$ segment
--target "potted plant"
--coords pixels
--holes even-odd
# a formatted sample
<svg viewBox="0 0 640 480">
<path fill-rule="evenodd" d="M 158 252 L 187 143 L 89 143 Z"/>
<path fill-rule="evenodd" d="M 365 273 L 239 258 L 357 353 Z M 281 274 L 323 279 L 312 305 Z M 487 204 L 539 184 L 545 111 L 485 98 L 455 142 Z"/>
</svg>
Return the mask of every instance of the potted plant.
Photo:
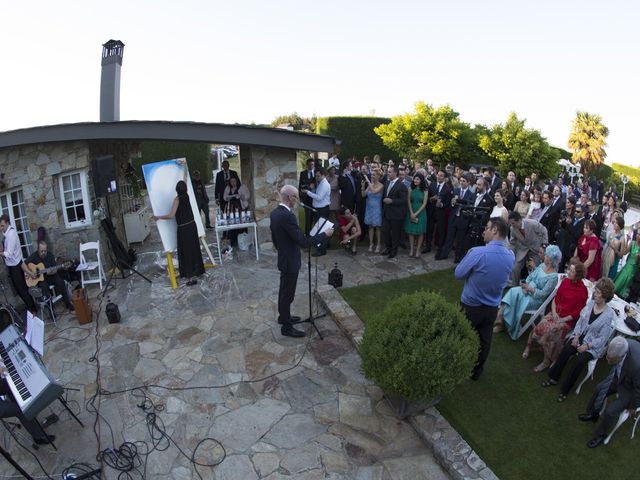
<svg viewBox="0 0 640 480">
<path fill-rule="evenodd" d="M 382 311 L 367 320 L 362 342 L 359 349 L 365 375 L 376 382 L 398 414 L 404 418 L 437 403 L 443 395 L 449 393 L 459 384 L 469 378 L 476 360 L 479 347 L 478 337 L 457 305 L 449 303 L 439 293 L 421 291 L 410 295 L 404 295 L 389 302 Z"/>
</svg>

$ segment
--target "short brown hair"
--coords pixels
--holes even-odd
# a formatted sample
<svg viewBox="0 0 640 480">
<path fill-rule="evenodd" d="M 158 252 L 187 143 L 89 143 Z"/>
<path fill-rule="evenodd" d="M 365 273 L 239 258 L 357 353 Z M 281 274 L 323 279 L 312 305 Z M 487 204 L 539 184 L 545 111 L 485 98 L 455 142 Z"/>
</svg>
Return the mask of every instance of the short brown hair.
<svg viewBox="0 0 640 480">
<path fill-rule="evenodd" d="M 589 219 L 584 222 L 584 226 L 587 226 L 591 232 L 595 232 L 596 228 L 596 226 L 595 221 Z"/>
<path fill-rule="evenodd" d="M 607 277 L 602 278 L 596 283 L 595 288 L 599 289 L 605 300 L 605 302 L 609 302 L 614 296 L 614 291 L 615 289 L 613 281 Z"/>
<path fill-rule="evenodd" d="M 570 260 L 569 265 L 573 265 L 575 269 L 576 275 L 576 280 L 581 280 L 585 277 L 586 271 L 586 269 L 583 262 L 582 262 L 576 257 L 574 257 L 574 258 Z"/>
</svg>

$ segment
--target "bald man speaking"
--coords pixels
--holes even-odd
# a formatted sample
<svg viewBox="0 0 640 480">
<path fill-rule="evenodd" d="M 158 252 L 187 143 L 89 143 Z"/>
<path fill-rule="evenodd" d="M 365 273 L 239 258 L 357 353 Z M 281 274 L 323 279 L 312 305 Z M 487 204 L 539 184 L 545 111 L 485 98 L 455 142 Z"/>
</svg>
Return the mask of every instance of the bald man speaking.
<svg viewBox="0 0 640 480">
<path fill-rule="evenodd" d="M 299 200 L 298 190 L 290 185 L 285 185 L 280 191 L 280 197 L 281 201 L 277 208 L 270 214 L 272 241 L 278 253 L 278 269 L 280 273 L 280 280 L 278 300 L 278 322 L 281 326 L 281 334 L 285 336 L 298 337 L 304 337 L 305 333 L 294 328 L 292 322 L 300 320 L 300 317 L 291 317 L 290 306 L 294 299 L 298 275 L 301 265 L 301 257 L 300 248 L 307 248 L 327 241 L 333 233 L 333 229 L 329 229 L 325 232 L 312 237 L 305 235 L 300 228 L 293 210 Z"/>
</svg>

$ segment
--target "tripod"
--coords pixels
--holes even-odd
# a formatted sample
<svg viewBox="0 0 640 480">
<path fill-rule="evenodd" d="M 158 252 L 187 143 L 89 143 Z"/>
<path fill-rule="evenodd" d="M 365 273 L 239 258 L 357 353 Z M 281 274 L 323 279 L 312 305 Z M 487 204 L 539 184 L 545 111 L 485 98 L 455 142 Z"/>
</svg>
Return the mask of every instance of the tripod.
<svg viewBox="0 0 640 480">
<path fill-rule="evenodd" d="M 98 295 L 104 297 L 111 282 L 115 274 L 116 268 L 120 270 L 122 275 L 122 280 L 127 278 L 135 273 L 151 284 L 152 282 L 150 279 L 131 266 L 130 264 L 123 260 L 119 258 L 114 258 L 113 254 L 109 251 L 110 258 L 114 266 L 110 273 L 106 284 L 103 291 Z M 131 273 L 125 277 L 124 269 L 128 269 Z"/>
<path fill-rule="evenodd" d="M 310 323 L 317 332 L 320 339 L 325 340 L 315 322 L 316 320 L 324 317 L 328 314 L 326 313 L 315 315 L 313 313 L 312 301 L 313 295 L 317 290 L 317 256 L 316 259 L 316 276 L 315 287 L 312 292 L 311 269 L 311 246 L 307 250 L 307 259 L 308 281 L 308 292 L 309 316 L 305 319 L 294 323 Z M 328 219 L 322 218 L 323 222 L 316 231 L 321 232 Z M 316 247 L 320 246 L 322 244 L 317 244 Z"/>
<path fill-rule="evenodd" d="M 8 300 L 6 292 L 6 288 L 3 282 L 0 281 L 0 290 L 4 297 L 5 302 L 4 305 L 9 311 L 12 317 L 13 317 L 13 321 L 18 328 L 21 333 L 24 331 L 24 321 L 22 316 L 18 313 L 14 307 Z"/>
</svg>

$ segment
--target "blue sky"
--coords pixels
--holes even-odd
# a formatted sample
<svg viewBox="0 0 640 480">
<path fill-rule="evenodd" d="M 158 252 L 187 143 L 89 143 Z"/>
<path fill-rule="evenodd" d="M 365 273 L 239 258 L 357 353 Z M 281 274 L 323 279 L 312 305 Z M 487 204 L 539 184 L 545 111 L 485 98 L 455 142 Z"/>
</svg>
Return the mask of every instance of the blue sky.
<svg viewBox="0 0 640 480">
<path fill-rule="evenodd" d="M 39 125 L 99 120 L 100 45 L 112 37 L 126 43 L 122 73 L 121 120 L 187 120 L 211 122 L 267 123 L 279 115 L 296 111 L 303 115 L 397 115 L 411 110 L 418 99 L 436 105 L 450 104 L 469 123 L 504 122 L 511 110 L 527 120 L 527 126 L 538 129 L 555 145 L 564 148 L 576 110 L 600 114 L 610 130 L 608 161 L 640 166 L 640 156 L 634 147 L 635 123 L 631 113 L 640 111 L 639 83 L 640 3 L 617 1 L 455 1 L 279 1 L 148 1 L 144 0 L 1 2 L 0 6 L 0 37 L 2 44 L 0 131 Z"/>
</svg>

